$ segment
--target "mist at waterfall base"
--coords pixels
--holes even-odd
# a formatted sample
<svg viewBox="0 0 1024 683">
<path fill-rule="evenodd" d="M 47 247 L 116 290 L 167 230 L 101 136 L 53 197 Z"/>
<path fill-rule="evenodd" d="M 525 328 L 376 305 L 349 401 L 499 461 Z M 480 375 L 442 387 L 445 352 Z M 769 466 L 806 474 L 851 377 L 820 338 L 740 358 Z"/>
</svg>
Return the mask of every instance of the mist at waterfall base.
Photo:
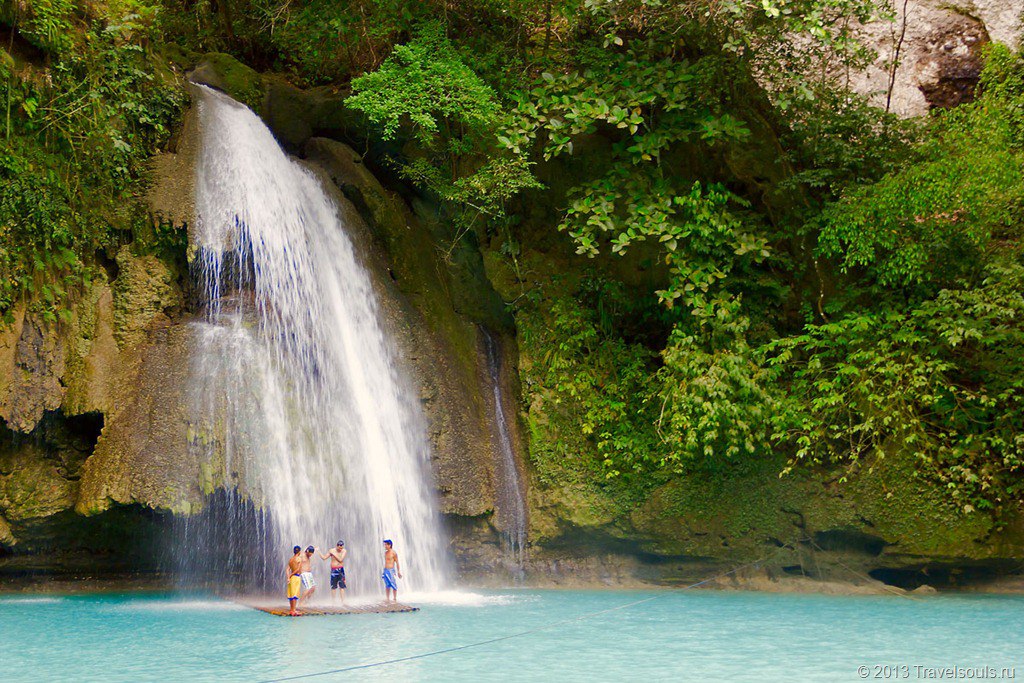
<svg viewBox="0 0 1024 683">
<path fill-rule="evenodd" d="M 346 564 L 350 596 L 380 596 L 383 539 L 393 539 L 405 576 L 402 591 L 433 591 L 445 585 L 449 572 L 441 521 L 434 498 L 425 425 L 418 404 L 380 320 L 375 292 L 344 225 L 338 206 L 317 175 L 282 151 L 270 132 L 251 110 L 218 92 L 199 86 L 194 88 L 201 140 L 195 179 L 196 223 L 191 233 L 194 278 L 202 299 L 203 318 L 194 325 L 189 441 L 202 465 L 203 486 L 212 491 L 202 512 L 181 518 L 176 553 L 186 581 L 283 594 L 285 567 L 293 545 L 314 545 L 323 553 L 344 539 L 348 553 Z M 321 598 L 328 594 L 328 564 L 316 556 L 311 560 Z"/>
</svg>

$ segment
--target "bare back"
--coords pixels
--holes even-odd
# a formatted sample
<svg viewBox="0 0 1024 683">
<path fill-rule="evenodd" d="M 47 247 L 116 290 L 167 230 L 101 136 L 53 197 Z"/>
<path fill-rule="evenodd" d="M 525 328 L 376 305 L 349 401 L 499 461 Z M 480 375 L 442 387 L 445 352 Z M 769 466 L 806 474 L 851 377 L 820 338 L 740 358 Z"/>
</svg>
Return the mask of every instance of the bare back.
<svg viewBox="0 0 1024 683">
<path fill-rule="evenodd" d="M 302 558 L 299 554 L 295 555 L 289 560 L 288 564 L 289 574 L 296 574 L 301 573 L 302 569 Z"/>
</svg>

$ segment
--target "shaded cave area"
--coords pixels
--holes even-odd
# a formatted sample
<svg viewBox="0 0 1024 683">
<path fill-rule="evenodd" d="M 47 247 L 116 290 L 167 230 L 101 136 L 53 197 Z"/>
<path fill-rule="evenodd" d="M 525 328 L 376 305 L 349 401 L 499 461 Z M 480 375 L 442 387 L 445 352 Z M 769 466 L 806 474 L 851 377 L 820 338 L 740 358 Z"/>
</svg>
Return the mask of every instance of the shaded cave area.
<svg viewBox="0 0 1024 683">
<path fill-rule="evenodd" d="M 913 591 L 926 586 L 942 591 L 954 591 L 982 586 L 1004 577 L 1020 574 L 1021 570 L 1020 563 L 1000 560 L 990 561 L 930 562 L 902 567 L 879 567 L 868 572 L 870 577 L 887 585 L 909 591 Z"/>
<path fill-rule="evenodd" d="M 70 416 L 56 410 L 45 412 L 33 430 L 27 434 L 12 430 L 0 419 L 0 585 L 30 583 L 44 577 L 72 580 L 156 573 L 167 565 L 166 551 L 162 540 L 169 525 L 170 516 L 141 505 L 115 505 L 101 514 L 84 516 L 74 512 L 84 463 L 94 451 L 104 425 L 104 416 L 99 411 Z"/>
<path fill-rule="evenodd" d="M 115 506 L 99 515 L 86 517 L 68 510 L 47 518 L 17 525 L 16 532 L 21 540 L 12 546 L 0 546 L 0 585 L 12 581 L 50 578 L 72 580 L 157 576 L 167 572 L 171 559 L 164 538 L 171 527 L 170 516 L 139 505 Z"/>
</svg>

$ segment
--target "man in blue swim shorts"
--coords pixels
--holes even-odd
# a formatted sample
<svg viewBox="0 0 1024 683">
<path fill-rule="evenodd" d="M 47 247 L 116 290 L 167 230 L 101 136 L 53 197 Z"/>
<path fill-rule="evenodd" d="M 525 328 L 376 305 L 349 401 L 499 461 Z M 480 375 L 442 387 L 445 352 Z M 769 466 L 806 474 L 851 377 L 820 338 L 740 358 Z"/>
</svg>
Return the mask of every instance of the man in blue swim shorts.
<svg viewBox="0 0 1024 683">
<path fill-rule="evenodd" d="M 384 556 L 385 566 L 382 575 L 386 592 L 386 602 L 397 602 L 398 579 L 402 578 L 399 561 L 397 553 L 393 549 L 393 544 L 391 540 L 383 540 L 385 551 Z"/>
<path fill-rule="evenodd" d="M 344 603 L 345 595 L 346 581 L 344 565 L 344 561 L 347 554 L 343 541 L 339 540 L 335 548 L 330 550 L 325 554 L 321 554 L 321 559 L 325 560 L 330 558 L 330 586 L 332 593 L 332 597 L 336 602 L 340 596 L 340 602 Z"/>
</svg>

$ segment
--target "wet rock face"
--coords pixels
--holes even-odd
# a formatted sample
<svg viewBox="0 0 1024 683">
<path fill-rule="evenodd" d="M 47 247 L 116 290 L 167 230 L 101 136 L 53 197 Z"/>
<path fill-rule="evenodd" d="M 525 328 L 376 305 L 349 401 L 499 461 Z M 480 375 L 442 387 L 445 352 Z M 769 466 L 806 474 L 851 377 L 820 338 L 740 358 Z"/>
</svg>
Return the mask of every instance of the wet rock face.
<svg viewBox="0 0 1024 683">
<path fill-rule="evenodd" d="M 207 53 L 193 71 L 188 74 L 189 81 L 223 91 L 254 109 L 259 107 L 265 92 L 263 80 L 259 74 L 230 55 L 223 53 Z"/>
<path fill-rule="evenodd" d="M 171 320 L 180 317 L 182 298 L 175 268 L 151 255 L 137 255 L 125 246 L 117 256 L 117 275 L 113 282 L 100 278 L 86 287 L 66 318 L 46 324 L 29 306 L 16 312 L 14 324 L 0 332 L 0 545 L 21 547 L 62 532 L 76 533 L 74 509 L 92 514 L 119 502 L 171 507 L 182 499 L 181 470 L 188 467 L 186 439 L 166 436 L 177 414 L 174 407 L 183 369 L 187 367 L 186 326 Z"/>
<path fill-rule="evenodd" d="M 42 321 L 36 314 L 27 314 L 23 308 L 16 312 L 14 326 L 0 333 L 0 416 L 13 430 L 26 433 L 32 431 L 42 418 L 45 411 L 57 409 L 64 395 L 60 379 L 64 372 L 63 341 L 50 333 Z"/>
<path fill-rule="evenodd" d="M 0 426 L 0 530 L 0 543 L 13 546 L 25 532 L 48 518 L 70 511 L 76 500 L 83 463 L 91 454 L 103 424 L 102 416 L 95 413 L 74 417 L 64 415 L 60 410 L 45 413 L 30 434 L 22 434 Z"/>
</svg>

